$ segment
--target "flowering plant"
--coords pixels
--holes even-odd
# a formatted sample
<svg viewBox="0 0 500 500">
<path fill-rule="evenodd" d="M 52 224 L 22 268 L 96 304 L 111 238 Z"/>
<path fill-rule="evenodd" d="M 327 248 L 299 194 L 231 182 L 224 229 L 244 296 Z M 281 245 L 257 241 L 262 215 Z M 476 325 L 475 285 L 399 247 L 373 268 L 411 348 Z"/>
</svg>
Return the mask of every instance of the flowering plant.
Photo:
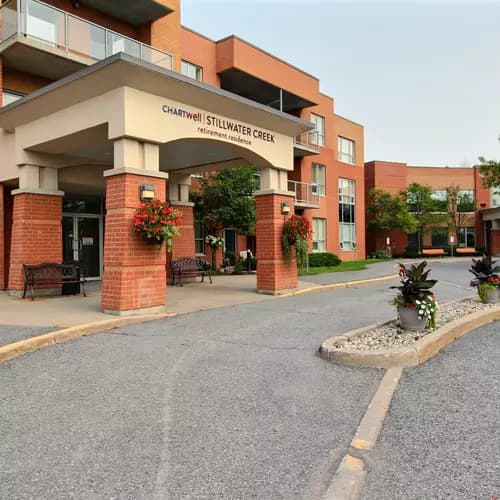
<svg viewBox="0 0 500 500">
<path fill-rule="evenodd" d="M 298 265 L 303 266 L 307 258 L 308 248 L 308 244 L 312 237 L 312 229 L 311 222 L 305 216 L 293 215 L 285 221 L 282 230 L 281 243 L 285 262 L 290 262 L 290 249 L 292 245 L 295 245 Z"/>
<path fill-rule="evenodd" d="M 399 273 L 401 284 L 397 286 L 390 287 L 399 290 L 397 296 L 392 300 L 392 304 L 399 310 L 400 308 L 407 307 L 416 309 L 420 318 L 427 318 L 429 327 L 435 328 L 437 315 L 437 310 L 438 306 L 436 298 L 430 289 L 438 282 L 427 278 L 431 269 L 426 269 L 427 263 L 424 261 L 419 264 L 407 267 L 403 264 L 399 264 Z"/>
<path fill-rule="evenodd" d="M 426 296 L 419 300 L 415 300 L 415 305 L 419 318 L 426 318 L 428 322 L 428 327 L 433 329 L 436 327 L 437 315 L 438 304 L 436 299 L 434 295 L 429 295 L 431 296 Z"/>
<path fill-rule="evenodd" d="M 169 250 L 172 249 L 173 237 L 180 234 L 178 226 L 182 223 L 181 212 L 173 208 L 167 203 L 160 202 L 159 200 L 154 200 L 150 202 L 142 203 L 135 212 L 133 230 L 141 235 L 141 237 L 147 240 L 155 240 L 161 243 L 166 242 Z"/>
<path fill-rule="evenodd" d="M 224 243 L 224 239 L 220 237 L 213 235 L 210 234 L 205 237 L 205 243 L 209 245 L 212 249 L 216 249 L 221 247 Z"/>
</svg>

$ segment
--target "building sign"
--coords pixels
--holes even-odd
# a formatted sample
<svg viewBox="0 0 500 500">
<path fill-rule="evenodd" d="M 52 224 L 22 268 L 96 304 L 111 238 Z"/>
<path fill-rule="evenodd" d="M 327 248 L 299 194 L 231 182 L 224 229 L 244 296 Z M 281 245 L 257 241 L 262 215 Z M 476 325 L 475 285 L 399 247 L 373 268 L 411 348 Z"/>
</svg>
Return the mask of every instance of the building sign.
<svg viewBox="0 0 500 500">
<path fill-rule="evenodd" d="M 243 123 L 217 116 L 212 114 L 199 111 L 190 111 L 177 105 L 164 104 L 162 107 L 163 112 L 185 120 L 190 120 L 198 124 L 197 129 L 198 133 L 217 139 L 233 142 L 248 147 L 252 146 L 253 141 L 274 144 L 277 142 L 276 135 L 266 130 L 249 126 Z"/>
</svg>

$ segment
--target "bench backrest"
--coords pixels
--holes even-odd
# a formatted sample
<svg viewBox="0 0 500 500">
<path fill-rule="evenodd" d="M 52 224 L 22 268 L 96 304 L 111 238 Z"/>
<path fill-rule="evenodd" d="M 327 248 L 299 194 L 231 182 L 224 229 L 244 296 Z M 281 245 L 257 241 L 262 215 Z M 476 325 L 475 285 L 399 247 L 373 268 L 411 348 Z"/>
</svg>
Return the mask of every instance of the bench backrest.
<svg viewBox="0 0 500 500">
<path fill-rule="evenodd" d="M 73 264 L 45 263 L 33 265 L 23 264 L 24 277 L 26 281 L 33 281 L 37 283 L 60 281 L 64 279 L 71 280 L 77 279 L 78 275 L 77 266 Z"/>
<path fill-rule="evenodd" d="M 203 270 L 206 265 L 206 263 L 203 259 L 186 257 L 184 258 L 176 259 L 171 261 L 171 265 L 172 269 L 179 271 L 186 270 Z"/>
</svg>

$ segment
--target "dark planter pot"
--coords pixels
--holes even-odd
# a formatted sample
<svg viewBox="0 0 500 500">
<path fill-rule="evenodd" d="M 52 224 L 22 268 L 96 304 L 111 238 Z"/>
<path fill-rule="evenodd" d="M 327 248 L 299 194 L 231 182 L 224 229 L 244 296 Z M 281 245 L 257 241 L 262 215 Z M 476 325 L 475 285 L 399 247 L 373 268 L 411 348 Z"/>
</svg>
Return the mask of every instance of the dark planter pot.
<svg viewBox="0 0 500 500">
<path fill-rule="evenodd" d="M 416 308 L 406 307 L 400 307 L 398 311 L 399 313 L 399 321 L 401 328 L 406 330 L 417 331 L 421 331 L 425 329 L 427 325 L 428 321 L 426 317 L 423 318 L 419 317 L 418 313 Z"/>
</svg>

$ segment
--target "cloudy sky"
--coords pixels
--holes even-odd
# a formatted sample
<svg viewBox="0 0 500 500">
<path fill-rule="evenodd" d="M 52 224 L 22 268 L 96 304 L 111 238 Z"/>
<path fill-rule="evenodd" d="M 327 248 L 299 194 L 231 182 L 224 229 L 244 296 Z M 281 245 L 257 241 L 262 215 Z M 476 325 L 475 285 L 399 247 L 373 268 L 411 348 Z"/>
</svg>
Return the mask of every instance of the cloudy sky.
<svg viewBox="0 0 500 500">
<path fill-rule="evenodd" d="M 365 160 L 385 160 L 400 161 L 415 165 L 460 166 L 473 164 L 480 154 L 500 160 L 500 143 L 497 139 L 500 132 L 500 1 L 483 2 L 475 0 L 464 2 L 445 0 L 350 1 L 324 0 L 182 0 L 182 24 L 215 39 L 235 34 L 318 77 L 321 82 L 321 91 L 335 98 L 336 112 L 365 125 Z"/>
</svg>

